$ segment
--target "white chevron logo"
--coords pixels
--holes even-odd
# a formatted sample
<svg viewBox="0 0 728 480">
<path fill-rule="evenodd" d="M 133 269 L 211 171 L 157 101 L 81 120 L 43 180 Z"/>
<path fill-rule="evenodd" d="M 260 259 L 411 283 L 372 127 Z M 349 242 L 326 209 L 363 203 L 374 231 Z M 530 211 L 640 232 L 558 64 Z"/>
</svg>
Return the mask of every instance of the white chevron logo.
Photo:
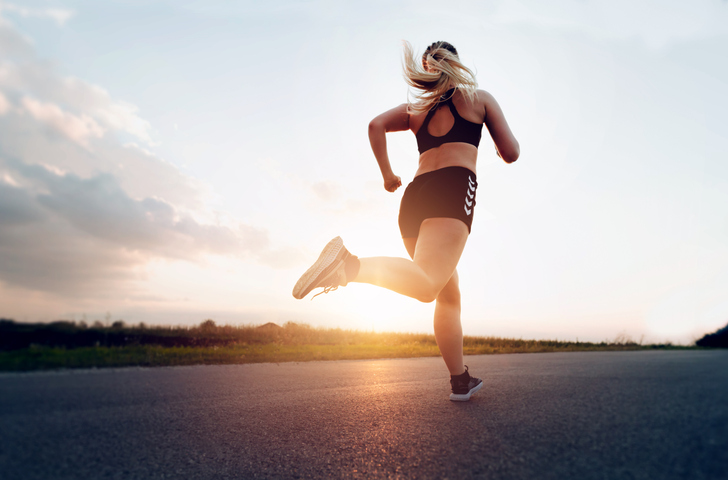
<svg viewBox="0 0 728 480">
<path fill-rule="evenodd" d="M 469 217 L 472 213 L 472 208 L 467 208 L 473 206 L 474 202 L 474 197 L 477 184 L 473 182 L 471 177 L 469 175 L 468 179 L 469 183 L 469 187 L 466 193 L 465 201 L 464 210 Z"/>
</svg>

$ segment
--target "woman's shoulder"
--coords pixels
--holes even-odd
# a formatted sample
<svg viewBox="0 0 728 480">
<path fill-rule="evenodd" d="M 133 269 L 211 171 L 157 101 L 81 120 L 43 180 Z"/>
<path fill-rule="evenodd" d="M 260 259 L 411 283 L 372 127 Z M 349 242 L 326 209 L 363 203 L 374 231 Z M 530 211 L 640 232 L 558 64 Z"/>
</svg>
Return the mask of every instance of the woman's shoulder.
<svg viewBox="0 0 728 480">
<path fill-rule="evenodd" d="M 496 99 L 491 93 L 481 89 L 476 90 L 476 96 L 478 105 L 487 113 L 489 109 L 496 108 L 500 108 Z"/>
<path fill-rule="evenodd" d="M 476 95 L 475 95 L 479 102 L 484 103 L 484 104 L 495 100 L 492 94 L 482 89 L 477 89 L 476 91 Z"/>
<path fill-rule="evenodd" d="M 461 115 L 468 120 L 475 123 L 479 123 L 484 120 L 488 105 L 489 105 L 493 96 L 484 90 L 478 89 L 472 93 L 472 95 L 466 92 L 458 92 L 460 98 L 455 100 L 455 102 Z"/>
</svg>

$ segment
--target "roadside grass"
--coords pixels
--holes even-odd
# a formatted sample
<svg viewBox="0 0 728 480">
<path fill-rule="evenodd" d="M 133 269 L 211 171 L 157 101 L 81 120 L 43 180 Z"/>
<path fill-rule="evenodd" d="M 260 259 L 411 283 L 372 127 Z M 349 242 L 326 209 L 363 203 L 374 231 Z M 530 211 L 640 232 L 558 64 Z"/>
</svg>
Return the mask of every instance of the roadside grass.
<svg viewBox="0 0 728 480">
<path fill-rule="evenodd" d="M 48 325 L 12 323 L 5 333 L 22 329 L 25 341 L 41 338 L 44 343 L 15 344 L 14 348 L 0 350 L 0 371 L 29 371 L 34 370 L 139 366 L 151 367 L 156 366 L 230 364 L 294 362 L 440 356 L 433 334 L 381 333 L 350 330 L 314 328 L 307 325 L 288 323 L 281 327 L 274 324 L 259 326 L 218 326 L 208 319 L 197 327 L 157 327 L 116 325 L 107 327 L 97 326 L 90 328 L 70 322 L 60 322 L 56 325 L 65 333 L 54 336 L 47 334 Z M 465 336 L 464 351 L 466 355 L 512 353 L 631 350 L 663 348 L 690 348 L 668 345 L 641 345 L 624 336 L 619 336 L 615 341 L 598 343 L 549 340 L 529 340 Z M 85 334 L 86 342 L 96 342 L 89 346 L 79 346 L 77 335 Z M 28 325 L 37 327 L 44 335 L 28 336 L 33 330 Z M 123 338 L 124 344 L 113 344 Z"/>
<path fill-rule="evenodd" d="M 286 345 L 268 344 L 266 345 L 236 345 L 220 347 L 162 347 L 153 345 L 120 347 L 86 347 L 71 349 L 48 347 L 32 347 L 21 351 L 7 352 L 0 352 L 0 370 L 9 371 L 23 371 L 44 369 L 121 367 L 126 366 L 159 366 L 261 363 L 300 362 L 324 360 L 395 358 L 431 356 L 440 355 L 436 346 L 416 344 L 406 345 Z"/>
</svg>

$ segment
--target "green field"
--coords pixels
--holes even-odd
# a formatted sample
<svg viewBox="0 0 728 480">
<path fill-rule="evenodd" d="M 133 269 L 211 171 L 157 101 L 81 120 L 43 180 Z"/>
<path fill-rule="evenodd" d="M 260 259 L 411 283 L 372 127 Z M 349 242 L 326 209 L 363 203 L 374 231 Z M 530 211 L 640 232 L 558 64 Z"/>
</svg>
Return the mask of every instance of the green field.
<svg viewBox="0 0 728 480">
<path fill-rule="evenodd" d="M 119 321 L 110 326 L 95 325 L 90 327 L 72 322 L 56 322 L 52 324 L 22 324 L 0 320 L 0 371 L 22 371 L 73 368 L 98 368 L 136 366 L 162 366 L 208 364 L 233 364 L 275 362 L 298 362 L 322 360 L 364 359 L 440 356 L 433 334 L 382 333 L 335 329 L 313 328 L 307 325 L 288 323 L 281 327 L 273 324 L 262 326 L 218 326 L 209 320 L 195 327 L 167 327 L 127 326 Z M 665 348 L 696 348 L 667 345 L 641 345 L 625 337 L 598 343 L 549 340 L 529 340 L 465 336 L 464 341 L 465 355 L 512 353 L 629 350 Z"/>
</svg>

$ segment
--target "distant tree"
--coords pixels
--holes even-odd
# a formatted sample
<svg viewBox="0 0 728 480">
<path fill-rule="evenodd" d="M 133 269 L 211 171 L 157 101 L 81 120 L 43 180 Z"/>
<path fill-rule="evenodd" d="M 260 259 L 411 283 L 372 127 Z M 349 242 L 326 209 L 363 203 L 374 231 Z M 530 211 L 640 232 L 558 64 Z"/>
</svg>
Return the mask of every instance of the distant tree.
<svg viewBox="0 0 728 480">
<path fill-rule="evenodd" d="M 728 324 L 722 328 L 711 334 L 707 334 L 700 339 L 696 341 L 696 345 L 702 347 L 728 348 Z"/>
<path fill-rule="evenodd" d="M 200 324 L 200 328 L 205 331 L 208 331 L 213 330 L 216 328 L 216 324 L 214 320 L 210 319 L 207 319 Z"/>
<path fill-rule="evenodd" d="M 55 329 L 58 330 L 75 330 L 76 327 L 75 322 L 66 320 L 56 320 L 58 321 L 51 322 L 49 325 Z"/>
<path fill-rule="evenodd" d="M 117 320 L 111 324 L 111 327 L 114 329 L 120 329 L 124 328 L 125 324 L 124 321 L 120 320 Z"/>
</svg>

